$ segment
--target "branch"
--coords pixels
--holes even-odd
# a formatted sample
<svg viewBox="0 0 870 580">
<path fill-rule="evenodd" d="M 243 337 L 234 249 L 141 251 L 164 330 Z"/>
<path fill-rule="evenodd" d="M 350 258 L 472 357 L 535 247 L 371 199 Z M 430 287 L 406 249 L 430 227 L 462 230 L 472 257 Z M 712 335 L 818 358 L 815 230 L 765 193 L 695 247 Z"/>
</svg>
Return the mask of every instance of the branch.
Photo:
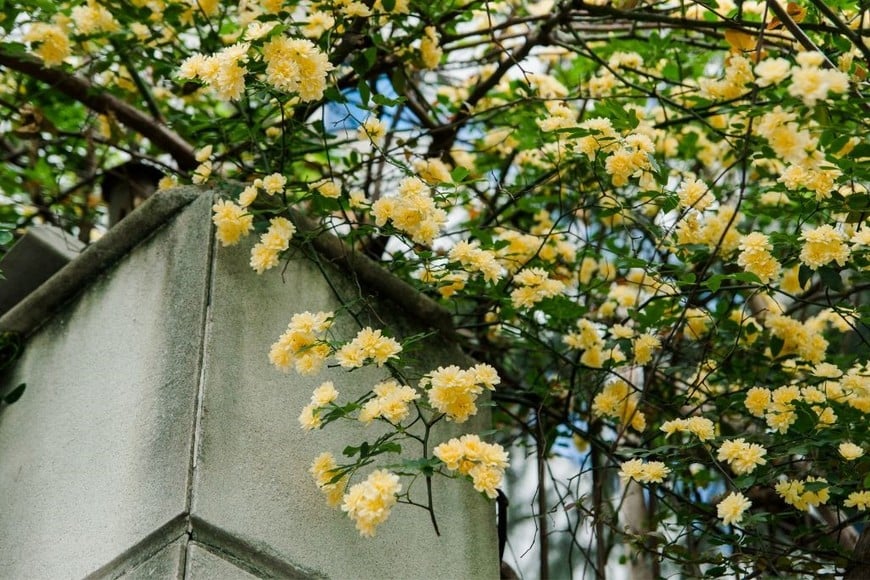
<svg viewBox="0 0 870 580">
<path fill-rule="evenodd" d="M 0 65 L 19 72 L 50 85 L 56 90 L 100 114 L 112 113 L 118 121 L 147 138 L 156 146 L 172 156 L 180 169 L 190 171 L 198 165 L 195 156 L 194 148 L 175 132 L 146 115 L 131 105 L 100 89 L 84 78 L 56 69 L 47 67 L 35 59 L 10 54 L 0 50 Z"/>
</svg>

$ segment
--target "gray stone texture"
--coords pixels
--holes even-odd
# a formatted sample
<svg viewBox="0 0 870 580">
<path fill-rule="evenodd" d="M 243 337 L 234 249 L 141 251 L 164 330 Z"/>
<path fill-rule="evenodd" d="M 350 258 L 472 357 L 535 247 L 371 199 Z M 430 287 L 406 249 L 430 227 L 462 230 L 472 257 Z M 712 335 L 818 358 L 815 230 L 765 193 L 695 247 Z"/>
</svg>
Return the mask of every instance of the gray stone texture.
<svg viewBox="0 0 870 580">
<path fill-rule="evenodd" d="M 65 297 L 51 296 L 51 280 L 41 288 L 48 306 L 32 303 L 43 314 L 0 318 L 0 329 L 14 328 L 26 318 L 29 335 L 24 353 L 0 386 L 0 391 L 27 381 L 24 397 L 0 413 L 0 578 L 179 578 L 246 578 L 254 577 L 403 578 L 495 578 L 498 571 L 493 507 L 465 481 L 435 480 L 436 513 L 441 534 L 437 537 L 424 509 L 399 504 L 374 539 L 360 537 L 343 511 L 328 508 L 307 471 L 314 456 L 327 449 L 340 459 L 343 446 L 377 438 L 378 425 L 338 424 L 322 431 L 304 432 L 295 419 L 317 385 L 333 379 L 343 402 L 354 399 L 388 376 L 384 369 L 327 369 L 312 378 L 281 372 L 269 365 L 267 353 L 296 311 L 337 310 L 345 304 L 359 315 L 361 322 L 405 337 L 425 330 L 402 316 L 398 305 L 381 301 L 374 311 L 361 311 L 360 297 L 369 293 L 308 249 L 299 247 L 286 267 L 257 276 L 246 264 L 254 236 L 234 248 L 217 247 L 211 234 L 210 193 L 194 198 L 190 189 L 155 196 L 118 226 L 127 229 L 122 240 L 140 239 L 120 257 L 109 248 L 99 249 L 108 261 L 85 271 L 104 273 L 79 279 L 77 287 L 68 277 L 55 289 Z M 417 345 L 414 363 L 402 372 L 415 377 L 442 364 L 471 364 L 448 342 L 432 337 Z M 485 429 L 485 415 L 466 425 L 440 424 L 433 437 L 434 443 L 467 430 Z M 166 225 L 148 237 L 157 225 L 137 215 L 149 207 L 163 208 Z M 360 326 L 347 316 L 335 328 L 338 337 L 352 337 Z M 414 483 L 415 498 L 422 501 L 425 483 Z"/>
</svg>

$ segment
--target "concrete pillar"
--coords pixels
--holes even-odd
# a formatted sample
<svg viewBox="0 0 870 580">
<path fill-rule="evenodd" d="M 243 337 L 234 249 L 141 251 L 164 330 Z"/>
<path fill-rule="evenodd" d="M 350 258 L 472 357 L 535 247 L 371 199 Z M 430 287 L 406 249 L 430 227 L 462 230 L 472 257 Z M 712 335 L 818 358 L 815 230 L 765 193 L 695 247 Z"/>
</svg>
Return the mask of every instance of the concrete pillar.
<svg viewBox="0 0 870 580">
<path fill-rule="evenodd" d="M 346 401 L 354 399 L 386 376 L 383 371 L 327 369 L 313 378 L 281 373 L 270 366 L 266 354 L 295 311 L 340 309 L 342 303 L 370 293 L 325 260 L 300 249 L 283 272 L 277 269 L 258 277 L 247 265 L 251 243 L 225 249 L 214 244 L 210 216 L 213 195 L 190 187 L 156 195 L 0 320 L 0 329 L 27 333 L 23 355 L 0 379 L 0 392 L 26 381 L 24 397 L 0 412 L 0 578 L 495 578 L 499 572 L 493 508 L 464 481 L 435 480 L 436 507 L 441 536 L 436 536 L 425 511 L 400 504 L 373 539 L 361 538 L 343 512 L 327 507 L 307 471 L 313 457 L 328 449 L 338 457 L 345 445 L 377 437 L 378 426 L 350 425 L 305 433 L 295 419 L 319 382 L 332 379 Z M 424 330 L 394 303 L 379 301 L 365 322 L 403 336 Z M 441 364 L 468 364 L 452 344 L 434 337 L 418 351 L 417 375 Z M 349 338 L 359 329 L 346 318 L 337 329 Z M 455 426 L 437 433 L 436 441 L 458 434 Z M 484 416 L 465 429 L 486 429 Z"/>
</svg>

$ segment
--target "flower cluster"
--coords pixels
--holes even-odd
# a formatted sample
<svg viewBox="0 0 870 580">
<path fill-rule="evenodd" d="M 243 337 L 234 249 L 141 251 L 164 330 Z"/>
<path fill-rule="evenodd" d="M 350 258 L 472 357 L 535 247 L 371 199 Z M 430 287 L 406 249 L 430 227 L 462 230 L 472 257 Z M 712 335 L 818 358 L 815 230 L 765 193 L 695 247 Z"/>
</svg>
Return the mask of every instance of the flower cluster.
<svg viewBox="0 0 870 580">
<path fill-rule="evenodd" d="M 758 276 L 762 283 L 767 284 L 777 279 L 781 271 L 781 266 L 771 253 L 772 247 L 767 236 L 758 232 L 753 232 L 743 237 L 739 247 L 741 251 L 736 262 L 747 271 Z"/>
<path fill-rule="evenodd" d="M 744 475 L 750 473 L 755 470 L 758 466 L 767 464 L 764 457 L 767 453 L 766 449 L 760 445 L 752 443 L 747 443 L 743 437 L 731 440 L 725 441 L 719 446 L 717 457 L 718 461 L 727 462 L 736 475 Z"/>
<path fill-rule="evenodd" d="M 558 295 L 566 288 L 564 282 L 551 278 L 546 270 L 539 268 L 526 268 L 515 275 L 514 280 L 516 286 L 510 295 L 512 303 L 515 308 L 530 308 L 542 300 Z"/>
<path fill-rule="evenodd" d="M 311 397 L 310 403 L 303 408 L 298 418 L 300 425 L 306 430 L 316 429 L 322 427 L 322 421 L 319 415 L 319 411 L 335 401 L 339 394 L 331 380 L 323 383 L 315 389 Z"/>
<path fill-rule="evenodd" d="M 33 52 L 49 67 L 60 65 L 70 54 L 71 50 L 69 37 L 63 28 L 57 24 L 39 23 L 32 23 L 24 35 L 23 40 L 34 45 Z"/>
<path fill-rule="evenodd" d="M 580 358 L 580 363 L 591 368 L 602 368 L 607 361 L 618 363 L 623 362 L 626 357 L 618 345 L 607 349 L 602 326 L 585 318 L 579 318 L 576 324 L 578 331 L 568 333 L 562 339 L 569 348 L 584 351 Z M 646 339 L 642 339 L 640 348 L 642 360 L 645 352 L 651 357 L 654 343 Z"/>
<path fill-rule="evenodd" d="M 748 389 L 744 403 L 752 415 L 765 419 L 769 427 L 776 430 L 780 433 L 785 433 L 798 418 L 796 403 L 801 402 L 807 403 L 816 414 L 819 426 L 830 425 L 836 421 L 836 415 L 829 404 L 829 400 L 835 398 L 842 392 L 836 383 L 830 383 L 824 391 L 812 386 L 800 388 L 795 385 L 780 386 L 772 391 L 759 387 Z"/>
<path fill-rule="evenodd" d="M 314 478 L 317 485 L 321 491 L 325 494 L 328 505 L 332 507 L 338 507 L 342 500 L 347 481 L 347 473 L 336 480 L 338 466 L 332 453 L 324 452 L 319 455 L 312 463 L 309 472 Z"/>
<path fill-rule="evenodd" d="M 383 336 L 381 330 L 374 330 L 368 326 L 359 331 L 354 339 L 340 348 L 335 355 L 336 359 L 341 367 L 350 369 L 362 367 L 369 361 L 373 361 L 380 367 L 390 359 L 397 357 L 402 350 L 401 346 L 394 338 Z"/>
<path fill-rule="evenodd" d="M 426 245 L 430 245 L 446 220 L 446 213 L 436 206 L 428 186 L 419 177 L 408 177 L 399 184 L 397 195 L 380 198 L 372 204 L 371 210 L 378 226 L 382 227 L 389 222 L 396 228 L 408 234 L 415 243 Z"/>
<path fill-rule="evenodd" d="M 266 63 L 266 81 L 274 87 L 287 92 L 296 94 L 302 102 L 315 101 L 322 98 L 326 85 L 327 74 L 334 68 L 326 55 L 315 46 L 310 40 L 289 38 L 285 36 L 276 36 L 262 47 L 263 59 Z"/>
<path fill-rule="evenodd" d="M 287 219 L 282 217 L 275 217 L 270 220 L 270 226 L 266 233 L 261 235 L 260 240 L 252 249 L 251 253 L 250 266 L 259 274 L 278 265 L 280 253 L 288 249 L 290 241 L 296 230 L 294 225 Z"/>
<path fill-rule="evenodd" d="M 663 423 L 660 429 L 665 433 L 667 437 L 676 432 L 688 432 L 694 434 L 701 441 L 706 441 L 715 438 L 715 427 L 712 421 L 703 417 L 696 416 L 684 419 L 676 419 Z"/>
<path fill-rule="evenodd" d="M 633 459 L 622 463 L 619 476 L 623 481 L 627 481 L 631 479 L 643 483 L 662 483 L 671 471 L 663 462 L 656 461 L 644 462 L 640 459 Z"/>
<path fill-rule="evenodd" d="M 247 69 L 245 65 L 249 59 L 250 42 L 242 42 L 225 48 L 216 54 L 209 56 L 197 53 L 187 58 L 181 65 L 179 72 L 179 78 L 190 80 L 199 79 L 216 90 L 219 97 L 228 100 L 239 100 L 244 92 Z"/>
<path fill-rule="evenodd" d="M 356 522 L 356 527 L 362 536 L 371 537 L 375 535 L 376 527 L 387 520 L 393 507 L 397 501 L 397 496 L 402 490 L 398 475 L 383 469 L 378 469 L 369 474 L 366 480 L 351 486 L 343 499 L 341 509 L 346 512 L 350 518 Z"/>
<path fill-rule="evenodd" d="M 774 487 L 777 494 L 788 504 L 794 506 L 797 510 L 806 511 L 810 508 L 826 503 L 830 498 L 829 488 L 825 479 L 810 476 L 803 480 L 787 480 L 777 483 Z"/>
<path fill-rule="evenodd" d="M 643 412 L 639 410 L 638 405 L 639 398 L 626 381 L 618 379 L 609 383 L 602 392 L 597 394 L 593 400 L 592 411 L 597 416 L 607 416 L 617 418 L 623 424 L 629 425 L 638 432 L 643 431 L 646 427 L 646 418 Z"/>
<path fill-rule="evenodd" d="M 458 438 L 454 438 L 435 447 L 433 454 L 446 465 L 448 469 L 471 477 L 475 490 L 485 493 L 489 498 L 495 498 L 497 494 L 497 489 L 501 484 L 505 470 L 509 465 L 507 452 L 500 445 L 487 443 L 480 440 L 479 436 L 472 434 L 468 434 Z"/>
<path fill-rule="evenodd" d="M 478 272 L 482 273 L 485 280 L 489 282 L 496 282 L 501 278 L 502 272 L 502 268 L 493 252 L 479 248 L 479 244 L 475 242 L 460 241 L 450 250 L 448 256 L 451 261 L 458 262 L 470 272 Z"/>
<path fill-rule="evenodd" d="M 332 326 L 333 312 L 303 313 L 294 314 L 286 330 L 271 347 L 269 354 L 269 360 L 276 368 L 286 371 L 293 367 L 301 374 L 314 374 L 321 368 L 325 360 L 332 352 L 330 345 L 323 340 L 322 335 Z"/>
<path fill-rule="evenodd" d="M 393 379 L 376 384 L 373 389 L 375 397 L 366 402 L 360 412 L 359 420 L 367 425 L 379 417 L 397 425 L 409 415 L 409 403 L 421 397 L 411 386 L 401 386 Z"/>
<path fill-rule="evenodd" d="M 216 234 L 217 238 L 223 246 L 231 246 L 236 244 L 253 229 L 253 215 L 247 213 L 245 209 L 228 200 L 221 200 L 213 205 L 212 210 L 214 213 L 212 220 L 216 227 Z"/>
<path fill-rule="evenodd" d="M 800 255 L 801 262 L 814 270 L 835 261 L 841 266 L 845 265 L 849 257 L 849 248 L 846 244 L 844 235 L 829 225 L 824 225 L 806 230 L 800 237 L 804 242 Z"/>
<path fill-rule="evenodd" d="M 440 367 L 421 379 L 420 386 L 424 388 L 428 387 L 428 399 L 433 408 L 446 415 L 449 420 L 461 423 L 477 413 L 476 400 L 484 389 L 494 390 L 495 386 L 500 383 L 500 379 L 494 368 L 485 364 L 477 364 L 465 371 L 454 365 Z"/>
</svg>

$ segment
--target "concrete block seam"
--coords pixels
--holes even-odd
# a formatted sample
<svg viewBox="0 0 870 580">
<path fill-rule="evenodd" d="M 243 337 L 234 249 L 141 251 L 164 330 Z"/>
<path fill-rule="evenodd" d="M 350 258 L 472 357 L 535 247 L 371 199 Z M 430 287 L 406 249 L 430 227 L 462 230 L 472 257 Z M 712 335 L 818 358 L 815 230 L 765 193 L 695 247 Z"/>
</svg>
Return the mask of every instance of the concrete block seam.
<svg viewBox="0 0 870 580">
<path fill-rule="evenodd" d="M 136 544 L 124 551 L 112 560 L 86 576 L 84 580 L 96 580 L 117 579 L 153 557 L 160 551 L 180 538 L 188 535 L 188 525 L 189 515 L 182 512 L 152 532 Z"/>
<path fill-rule="evenodd" d="M 279 578 L 293 580 L 304 580 L 326 578 L 322 574 L 299 567 L 267 552 L 265 547 L 257 546 L 221 528 L 193 515 L 190 519 L 192 540 L 196 542 L 213 554 L 227 561 L 251 574 L 260 578 Z"/>
</svg>

